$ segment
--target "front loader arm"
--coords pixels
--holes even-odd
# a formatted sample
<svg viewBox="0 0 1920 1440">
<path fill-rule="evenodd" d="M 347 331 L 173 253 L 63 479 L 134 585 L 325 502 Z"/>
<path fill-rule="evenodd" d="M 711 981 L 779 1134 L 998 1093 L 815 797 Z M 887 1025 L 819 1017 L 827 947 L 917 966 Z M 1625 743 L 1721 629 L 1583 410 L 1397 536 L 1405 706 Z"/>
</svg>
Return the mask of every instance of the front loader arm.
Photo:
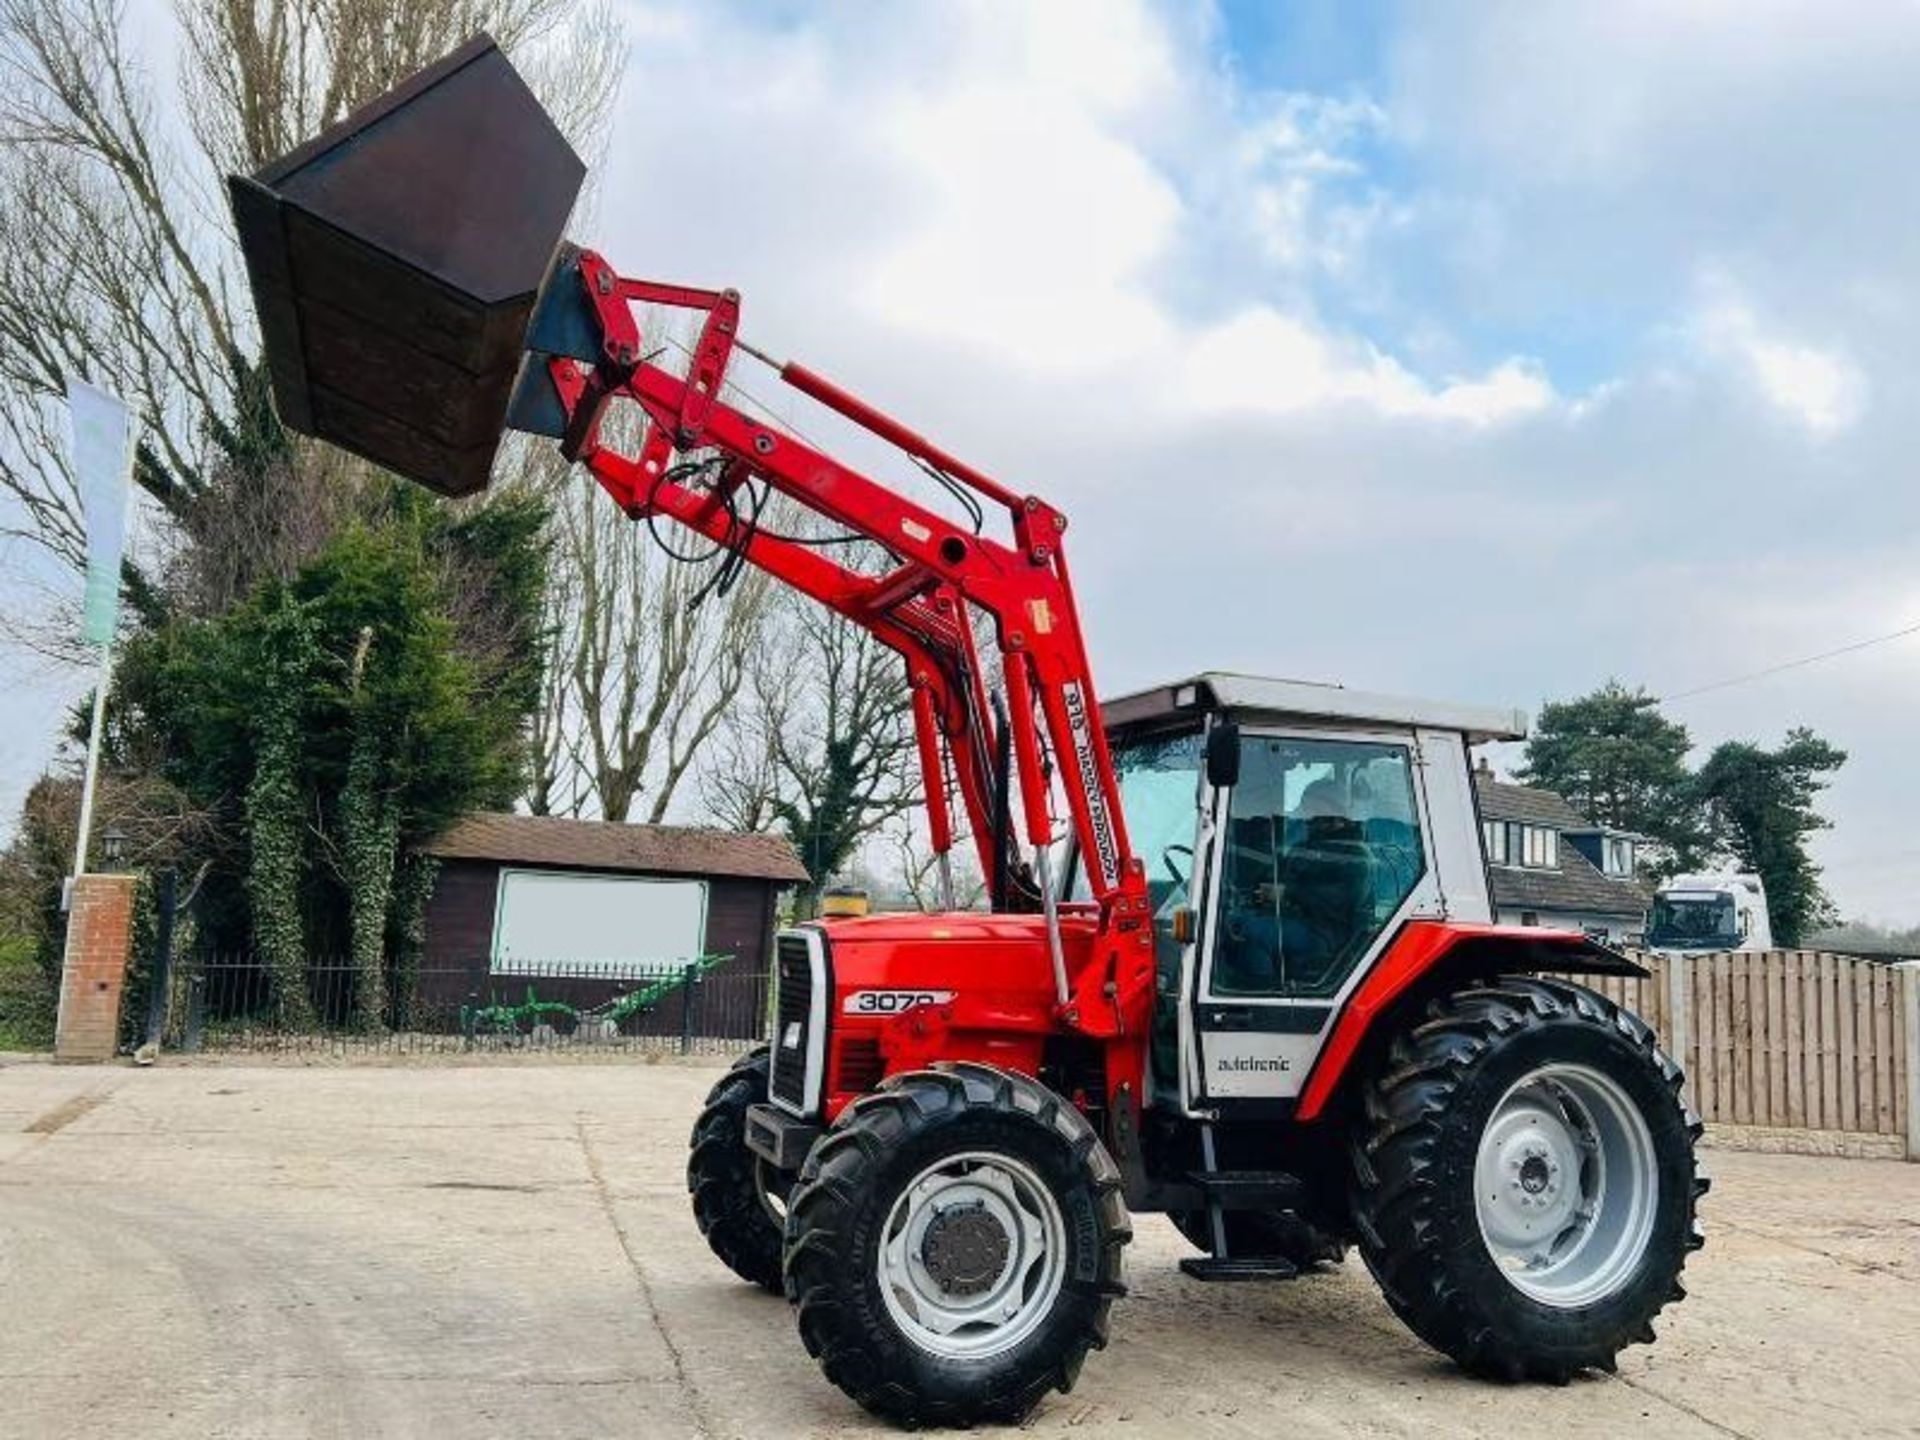
<svg viewBox="0 0 1920 1440">
<path fill-rule="evenodd" d="M 671 518 L 870 631 L 907 663 L 933 846 L 943 854 L 952 841 L 946 777 L 951 773 L 988 874 L 1010 837 L 996 833 L 994 757 L 999 742 L 968 615 L 975 608 L 991 617 L 1002 658 L 1007 740 L 1020 781 L 1024 830 L 1043 875 L 1054 838 L 1050 780 L 1058 774 L 1100 922 L 1094 954 L 1079 974 L 1060 973 L 1060 1004 L 1070 1022 L 1099 1033 L 1128 1033 L 1143 1025 L 1150 998 L 1151 946 L 1144 875 L 1130 848 L 1063 549 L 1066 517 L 1037 497 L 1016 495 L 804 367 L 773 362 L 781 379 L 1008 514 L 1011 543 L 965 528 L 731 404 L 723 396 L 728 366 L 739 348 L 767 360 L 738 340 L 739 295 L 636 281 L 616 275 L 598 255 L 584 251 L 550 283 L 562 290 L 542 306 L 571 310 L 575 344 L 541 355 L 542 335 L 555 329 L 536 320 L 529 342 L 558 408 L 563 451 L 584 466 L 631 518 Z M 758 506 L 745 497 L 757 483 L 893 557 L 893 567 L 875 576 L 852 569 L 801 536 L 777 534 L 757 524 Z M 658 366 L 644 353 L 634 303 L 704 311 L 701 333 L 684 377 Z M 600 439 L 605 407 L 622 397 L 637 404 L 648 422 L 637 456 L 624 455 Z"/>
</svg>

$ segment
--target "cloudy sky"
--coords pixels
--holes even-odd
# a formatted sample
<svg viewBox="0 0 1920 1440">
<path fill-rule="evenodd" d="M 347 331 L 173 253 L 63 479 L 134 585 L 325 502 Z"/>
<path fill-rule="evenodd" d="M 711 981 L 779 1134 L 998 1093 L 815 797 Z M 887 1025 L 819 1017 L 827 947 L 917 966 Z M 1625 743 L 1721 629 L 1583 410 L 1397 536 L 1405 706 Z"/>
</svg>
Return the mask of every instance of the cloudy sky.
<svg viewBox="0 0 1920 1440">
<path fill-rule="evenodd" d="M 628 272 L 742 288 L 747 335 L 763 348 L 808 361 L 1017 487 L 1045 493 L 1073 517 L 1069 545 L 1104 690 L 1202 668 L 1232 668 L 1533 707 L 1617 677 L 1667 696 L 1701 746 L 1811 725 L 1853 755 L 1824 806 L 1837 825 L 1818 845 L 1832 891 L 1849 916 L 1920 922 L 1920 634 L 1735 685 L 1717 683 L 1920 623 L 1920 487 L 1908 474 L 1920 434 L 1920 198 L 1910 139 L 1920 128 L 1920 14 L 1906 6 L 1217 4 L 697 4 L 629 4 L 633 58 L 603 166 L 592 237 Z M 46 745 L 17 697 L 5 723 L 6 806 Z M 748 372 L 747 386 L 813 435 L 837 433 Z"/>
</svg>

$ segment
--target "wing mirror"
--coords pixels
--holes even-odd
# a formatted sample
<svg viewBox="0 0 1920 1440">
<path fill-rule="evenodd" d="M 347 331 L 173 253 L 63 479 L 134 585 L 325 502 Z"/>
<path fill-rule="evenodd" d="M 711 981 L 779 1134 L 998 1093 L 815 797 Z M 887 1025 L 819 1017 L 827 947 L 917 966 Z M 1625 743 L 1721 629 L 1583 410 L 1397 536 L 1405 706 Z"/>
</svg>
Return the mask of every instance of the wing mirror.
<svg viewBox="0 0 1920 1440">
<path fill-rule="evenodd" d="M 1240 766 L 1240 734 L 1237 722 L 1226 717 L 1215 717 L 1207 732 L 1205 746 L 1206 777 L 1210 786 L 1217 789 L 1231 786 L 1237 782 Z"/>
</svg>

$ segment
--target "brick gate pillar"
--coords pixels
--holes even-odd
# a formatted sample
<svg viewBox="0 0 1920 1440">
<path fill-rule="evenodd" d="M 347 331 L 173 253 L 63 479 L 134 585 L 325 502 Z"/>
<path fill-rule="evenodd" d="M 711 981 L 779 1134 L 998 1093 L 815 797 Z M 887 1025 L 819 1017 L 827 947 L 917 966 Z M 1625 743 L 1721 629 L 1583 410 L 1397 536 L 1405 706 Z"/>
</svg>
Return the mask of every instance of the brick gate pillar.
<svg viewBox="0 0 1920 1440">
<path fill-rule="evenodd" d="M 131 951 L 133 910 L 137 877 L 130 874 L 85 874 L 74 882 L 70 901 L 55 1040 L 55 1060 L 73 1062 L 98 1062 L 111 1059 L 116 1050 L 121 997 Z"/>
</svg>

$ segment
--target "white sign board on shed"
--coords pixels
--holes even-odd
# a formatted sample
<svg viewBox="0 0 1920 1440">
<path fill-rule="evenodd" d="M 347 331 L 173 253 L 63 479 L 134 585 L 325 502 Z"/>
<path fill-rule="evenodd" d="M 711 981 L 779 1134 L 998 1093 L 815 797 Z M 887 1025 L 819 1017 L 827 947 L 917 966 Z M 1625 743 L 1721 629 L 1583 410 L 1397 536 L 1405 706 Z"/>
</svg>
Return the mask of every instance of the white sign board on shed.
<svg viewBox="0 0 1920 1440">
<path fill-rule="evenodd" d="M 515 973 L 550 965 L 587 971 L 685 964 L 704 954 L 707 890 L 705 881 L 643 878 L 625 875 L 505 869 L 500 870 L 492 960 L 494 973 Z"/>
</svg>

